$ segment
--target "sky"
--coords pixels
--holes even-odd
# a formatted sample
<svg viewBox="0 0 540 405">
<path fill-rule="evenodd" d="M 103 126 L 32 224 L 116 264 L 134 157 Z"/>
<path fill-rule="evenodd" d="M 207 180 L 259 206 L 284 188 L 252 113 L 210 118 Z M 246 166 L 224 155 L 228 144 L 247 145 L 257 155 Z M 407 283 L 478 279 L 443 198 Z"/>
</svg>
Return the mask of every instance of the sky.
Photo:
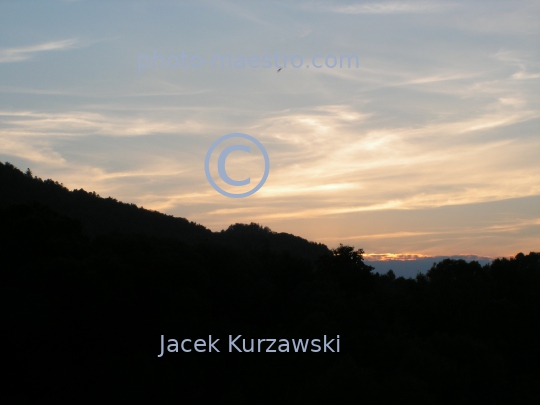
<svg viewBox="0 0 540 405">
<path fill-rule="evenodd" d="M 0 159 L 45 179 L 51 178 L 71 189 L 82 189 L 200 223 L 216 232 L 232 224 L 253 222 L 335 247 L 341 243 L 363 248 L 370 260 L 404 259 L 454 255 L 474 255 L 493 258 L 540 250 L 540 3 L 536 1 L 283 1 L 279 2 L 225 1 L 6 1 L 0 2 Z M 230 132 L 248 134 L 265 146 L 270 162 L 268 179 L 258 191 L 247 198 L 229 198 L 218 193 L 207 181 L 203 162 L 211 144 Z M 246 192 L 261 180 L 265 166 L 261 152 L 248 140 L 223 141 L 210 158 L 210 174 L 219 186 L 233 193 Z M 229 186 L 218 176 L 217 163 L 220 150 L 239 143 L 252 149 L 232 152 L 224 163 L 231 179 L 250 179 L 248 186 Z M 230 55 L 234 66 L 212 66 L 214 55 Z M 295 66 L 283 66 L 283 55 L 296 55 Z M 350 67 L 337 61 L 344 55 L 355 55 Z M 252 61 L 269 54 L 269 68 Z"/>
</svg>

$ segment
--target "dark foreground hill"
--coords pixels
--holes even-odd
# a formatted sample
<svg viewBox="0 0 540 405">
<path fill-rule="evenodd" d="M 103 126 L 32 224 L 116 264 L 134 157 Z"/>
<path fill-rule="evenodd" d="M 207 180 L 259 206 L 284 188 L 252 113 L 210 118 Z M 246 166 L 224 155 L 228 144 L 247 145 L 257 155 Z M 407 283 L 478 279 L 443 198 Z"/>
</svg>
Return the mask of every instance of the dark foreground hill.
<svg viewBox="0 0 540 405">
<path fill-rule="evenodd" d="M 60 183 L 49 179 L 44 181 L 40 178 L 33 176 L 30 170 L 24 173 L 6 161 L 5 165 L 0 162 L 0 207 L 6 207 L 13 204 L 31 204 L 35 202 L 45 205 L 66 216 L 75 219 L 81 223 L 83 233 L 92 237 L 113 232 L 136 235 L 171 238 L 191 244 L 201 242 L 216 242 L 231 246 L 258 251 L 262 250 L 293 253 L 298 256 L 315 261 L 320 255 L 330 253 L 325 245 L 311 242 L 299 237 L 284 233 L 277 233 L 253 223 L 249 225 L 239 224 L 232 225 L 225 231 L 214 233 L 201 225 L 187 220 L 138 207 L 134 204 L 124 203 L 110 197 L 104 199 L 94 192 L 88 192 L 82 189 L 70 191 Z"/>
<path fill-rule="evenodd" d="M 196 224 L 181 221 L 181 225 L 153 225 L 156 233 L 94 227 L 90 233 L 74 210 L 68 201 L 56 206 L 35 198 L 0 207 L 0 309 L 3 376 L 2 403 L 252 403 L 336 404 L 347 403 L 476 404 L 539 403 L 540 374 L 538 367 L 540 357 L 538 321 L 540 314 L 540 253 L 520 254 L 511 259 L 498 259 L 486 266 L 459 260 L 443 260 L 415 279 L 395 278 L 392 273 L 380 276 L 363 263 L 362 251 L 344 245 L 322 254 L 316 264 L 293 250 L 305 248 L 300 239 L 276 235 L 256 225 L 237 225 L 216 235 Z M 31 183 L 17 175 L 11 187 L 25 188 Z M 197 238 L 178 237 L 177 230 L 203 235 Z M 7 189 L 1 176 L 0 190 Z M 228 341 L 240 336 L 233 347 Z M 163 334 L 165 344 L 163 356 L 161 342 Z M 209 340 L 216 344 L 210 353 Z"/>
</svg>

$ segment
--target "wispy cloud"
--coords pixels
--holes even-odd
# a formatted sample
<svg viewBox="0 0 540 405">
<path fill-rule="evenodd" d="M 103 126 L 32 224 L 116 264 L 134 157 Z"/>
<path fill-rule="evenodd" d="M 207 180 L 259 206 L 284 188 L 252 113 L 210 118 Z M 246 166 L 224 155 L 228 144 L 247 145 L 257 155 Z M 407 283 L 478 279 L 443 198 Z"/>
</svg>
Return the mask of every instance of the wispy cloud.
<svg viewBox="0 0 540 405">
<path fill-rule="evenodd" d="M 504 223 L 482 227 L 471 228 L 467 229 L 442 230 L 426 231 L 403 231 L 375 234 L 371 234 L 367 233 L 363 235 L 346 236 L 344 235 L 339 238 L 341 240 L 376 239 L 387 239 L 408 238 L 429 235 L 458 235 L 462 236 L 474 234 L 497 233 L 503 233 L 516 232 L 524 228 L 532 226 L 540 226 L 540 217 L 535 219 L 522 220 L 510 223 Z M 373 254 L 373 256 L 377 256 L 377 254 Z"/>
<path fill-rule="evenodd" d="M 208 132 L 214 128 L 212 124 L 189 118 L 191 110 L 183 112 L 184 118 L 178 116 L 164 120 L 159 113 L 155 113 L 151 116 L 143 117 L 127 117 L 108 113 L 85 111 L 71 111 L 55 113 L 28 111 L 0 111 L 0 119 L 4 126 L 3 135 L 15 138 L 20 137 L 81 137 L 91 135 L 116 136 L 133 136 L 159 134 L 179 134 Z M 175 111 L 180 112 L 179 107 Z"/>
<path fill-rule="evenodd" d="M 74 47 L 77 42 L 77 39 L 68 39 L 60 41 L 48 42 L 39 44 L 21 47 L 5 48 L 0 48 L 0 63 L 9 63 L 22 61 L 30 59 L 36 54 L 41 52 L 66 50 Z"/>
<path fill-rule="evenodd" d="M 261 25 L 267 26 L 278 30 L 278 26 L 269 22 L 268 20 L 262 17 L 260 11 L 259 13 L 249 8 L 241 6 L 235 3 L 227 1 L 220 1 L 218 2 L 214 2 L 211 4 L 215 7 L 217 7 L 235 18 L 244 20 Z"/>
<path fill-rule="evenodd" d="M 306 5 L 306 9 L 310 9 L 316 11 L 323 11 L 346 14 L 391 14 L 414 13 L 436 13 L 446 11 L 457 6 L 455 3 L 424 1 L 411 1 L 371 2 L 360 4 L 322 4 L 322 3 Z"/>
</svg>

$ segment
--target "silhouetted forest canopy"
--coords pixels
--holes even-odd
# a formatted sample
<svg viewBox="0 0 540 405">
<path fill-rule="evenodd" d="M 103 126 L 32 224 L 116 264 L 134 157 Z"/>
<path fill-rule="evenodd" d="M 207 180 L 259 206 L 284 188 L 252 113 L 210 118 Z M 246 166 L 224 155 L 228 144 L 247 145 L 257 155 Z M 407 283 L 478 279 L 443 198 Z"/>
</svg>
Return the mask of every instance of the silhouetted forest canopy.
<svg viewBox="0 0 540 405">
<path fill-rule="evenodd" d="M 1 328 L 4 370 L 8 373 L 0 398 L 3 403 L 41 403 L 45 400 L 70 403 L 264 403 L 475 404 L 540 403 L 540 327 L 540 253 L 518 254 L 513 258 L 500 258 L 487 265 L 448 259 L 435 264 L 428 272 L 413 279 L 396 278 L 392 271 L 381 276 L 363 262 L 364 251 L 344 244 L 332 249 L 289 234 L 274 232 L 257 224 L 235 224 L 218 233 L 195 223 L 80 190 L 70 191 L 56 181 L 37 179 L 28 168 L 26 174 L 8 163 L 0 164 Z M 219 353 L 168 353 L 159 358 L 161 335 L 174 340 L 220 338 L 224 349 L 229 335 L 240 335 L 247 339 L 309 339 L 341 336 L 339 353 L 229 353 L 226 349 Z"/>
</svg>

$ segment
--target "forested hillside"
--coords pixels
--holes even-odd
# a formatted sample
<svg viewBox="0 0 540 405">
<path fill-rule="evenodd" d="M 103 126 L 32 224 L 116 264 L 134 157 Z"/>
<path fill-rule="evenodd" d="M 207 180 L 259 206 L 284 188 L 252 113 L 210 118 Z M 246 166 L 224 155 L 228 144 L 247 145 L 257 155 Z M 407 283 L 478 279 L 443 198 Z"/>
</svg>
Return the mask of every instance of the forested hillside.
<svg viewBox="0 0 540 405">
<path fill-rule="evenodd" d="M 257 224 L 237 225 L 215 234 L 200 225 L 80 191 L 71 192 L 52 181 L 41 181 L 7 164 L 0 166 L 1 329 L 5 388 L 0 393 L 4 403 L 210 403 L 363 403 L 476 404 L 539 403 L 540 317 L 540 253 L 518 254 L 512 259 L 498 259 L 488 266 L 447 259 L 434 265 L 428 273 L 412 279 L 395 278 L 394 274 L 379 275 L 363 262 L 363 250 L 341 245 L 333 250 L 290 235 L 273 233 Z M 319 339 L 340 337 L 340 352 L 299 350 L 267 352 L 268 344 L 263 342 L 261 352 L 227 352 L 228 335 L 252 339 Z M 167 352 L 160 358 L 161 335 L 172 340 L 220 338 L 220 352 Z"/>
<path fill-rule="evenodd" d="M 205 241 L 214 241 L 256 250 L 265 249 L 271 251 L 287 252 L 313 260 L 328 252 L 326 245 L 314 243 L 290 234 L 273 232 L 256 224 L 245 225 L 241 224 L 232 225 L 225 231 L 213 233 L 202 225 L 180 218 L 145 209 L 129 203 L 124 203 L 111 197 L 103 198 L 94 192 L 88 192 L 82 189 L 70 191 L 60 183 L 49 179 L 45 180 L 33 175 L 29 169 L 24 173 L 6 161 L 5 165 L 0 162 L 0 208 L 15 204 L 28 204 L 38 202 L 80 222 L 83 233 L 91 237 L 112 232 L 171 238 L 189 243 L 195 243 Z"/>
</svg>

